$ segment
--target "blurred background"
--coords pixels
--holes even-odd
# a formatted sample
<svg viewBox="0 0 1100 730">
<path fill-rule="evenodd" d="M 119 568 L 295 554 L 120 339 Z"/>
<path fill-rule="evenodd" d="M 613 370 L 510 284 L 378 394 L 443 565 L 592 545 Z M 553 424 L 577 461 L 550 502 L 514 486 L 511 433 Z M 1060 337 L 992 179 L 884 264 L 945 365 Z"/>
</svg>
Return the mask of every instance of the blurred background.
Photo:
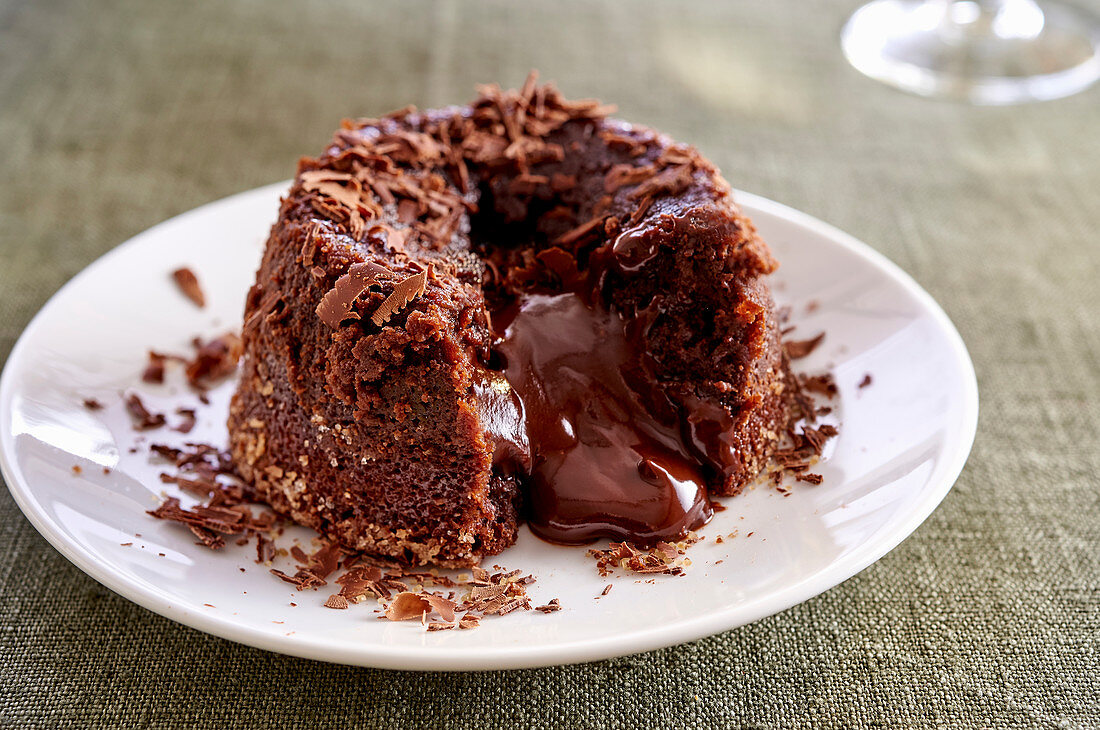
<svg viewBox="0 0 1100 730">
<path fill-rule="evenodd" d="M 422 724 L 440 718 L 480 724 L 573 718 L 576 725 L 793 726 L 1097 727 L 1100 722 L 1100 406 L 1100 86 L 1055 102 L 987 108 L 910 96 L 858 74 L 840 53 L 839 32 L 859 3 L 840 0 L 698 3 L 665 0 L 524 2 L 219 0 L 215 2 L 0 0 L 0 359 L 52 292 L 96 257 L 149 226 L 208 201 L 292 176 L 298 156 L 319 152 L 343 117 L 376 115 L 410 103 L 427 107 L 468 101 L 479 82 L 518 86 L 532 67 L 572 97 L 594 96 L 618 105 L 620 116 L 693 144 L 719 165 L 733 186 L 777 200 L 847 230 L 891 258 L 929 290 L 955 321 L 975 360 L 982 392 L 982 423 L 969 467 L 943 506 L 900 548 L 846 584 L 774 618 L 691 645 L 593 665 L 491 675 L 410 675 L 327 666 L 248 649 L 174 625 L 107 592 L 55 553 L 22 518 L 5 490 L 0 496 L 1 720 L 50 726 L 163 725 L 175 721 L 264 723 L 280 713 L 323 724 L 339 715 L 367 725 Z"/>
</svg>

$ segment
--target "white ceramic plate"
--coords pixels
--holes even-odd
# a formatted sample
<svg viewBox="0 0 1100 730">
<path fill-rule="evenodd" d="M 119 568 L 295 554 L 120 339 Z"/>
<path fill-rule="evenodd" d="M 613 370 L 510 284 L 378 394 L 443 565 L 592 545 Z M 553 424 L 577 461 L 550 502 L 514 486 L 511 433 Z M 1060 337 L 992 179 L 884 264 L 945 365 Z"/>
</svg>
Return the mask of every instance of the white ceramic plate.
<svg viewBox="0 0 1100 730">
<path fill-rule="evenodd" d="M 976 428 L 978 403 L 975 375 L 963 342 L 942 310 L 912 279 L 875 251 L 828 225 L 776 203 L 742 192 L 737 197 L 783 264 L 773 283 L 778 301 L 791 305 L 799 336 L 827 332 L 823 345 L 798 369 L 832 372 L 841 391 L 833 413 L 842 433 L 827 445 L 820 486 L 792 485 L 790 497 L 762 485 L 734 499 L 701 531 L 706 539 L 688 551 L 692 564 L 684 577 L 660 577 L 649 583 L 627 574 L 601 579 L 584 549 L 546 545 L 524 529 L 517 544 L 491 562 L 537 575 L 530 592 L 536 604 L 558 597 L 565 609 L 553 614 L 519 612 L 486 619 L 477 630 L 426 633 L 417 622 L 377 621 L 372 602 L 342 611 L 323 608 L 327 590 L 298 593 L 253 562 L 254 549 L 230 546 L 216 553 L 197 545 L 185 528 L 146 516 L 165 492 L 144 443 L 138 445 L 119 401 L 123 390 L 138 390 L 153 410 L 193 402 L 177 372 L 158 387 L 139 382 L 147 349 L 187 352 L 191 334 L 210 336 L 238 327 L 244 301 L 285 182 L 219 201 L 160 224 L 100 258 L 60 290 L 31 322 L 11 354 L 0 384 L 0 443 L 4 478 L 22 510 L 44 537 L 78 567 L 117 593 L 157 613 L 209 633 L 265 649 L 334 662 L 403 669 L 500 669 L 585 661 L 645 651 L 707 636 L 773 614 L 835 586 L 883 556 L 920 525 L 950 489 L 967 459 Z M 188 438 L 163 430 L 147 432 L 148 441 L 225 441 L 224 413 L 233 384 L 217 389 Z M 181 296 L 168 277 L 181 264 L 195 270 L 207 293 L 208 307 L 201 311 Z M 92 396 L 108 406 L 94 413 L 81 405 Z M 874 379 L 870 387 L 857 387 L 867 373 Z M 615 590 L 597 600 L 609 579 Z"/>
</svg>

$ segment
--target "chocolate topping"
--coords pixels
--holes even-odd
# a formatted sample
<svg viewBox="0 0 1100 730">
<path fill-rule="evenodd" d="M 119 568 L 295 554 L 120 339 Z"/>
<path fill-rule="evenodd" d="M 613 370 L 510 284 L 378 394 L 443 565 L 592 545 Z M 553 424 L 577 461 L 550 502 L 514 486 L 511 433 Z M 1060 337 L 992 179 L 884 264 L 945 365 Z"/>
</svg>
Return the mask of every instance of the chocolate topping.
<svg viewBox="0 0 1100 730">
<path fill-rule="evenodd" d="M 473 387 L 481 423 L 487 435 L 492 439 L 494 468 L 503 474 L 529 473 L 531 468 L 531 452 L 525 420 L 523 404 L 516 392 L 502 373 L 482 368 L 477 374 Z"/>
<path fill-rule="evenodd" d="M 638 271 L 656 256 L 656 238 L 647 227 L 638 226 L 626 230 L 620 233 L 613 243 L 612 251 L 621 269 L 628 272 Z"/>
<path fill-rule="evenodd" d="M 806 357 L 814 351 L 820 344 L 824 338 L 825 333 L 823 332 L 812 338 L 805 340 L 785 340 L 783 345 L 788 357 L 792 359 L 798 359 Z"/>
<path fill-rule="evenodd" d="M 146 407 L 138 394 L 132 393 L 126 397 L 125 402 L 126 408 L 131 418 L 132 424 L 135 430 L 141 431 L 154 429 L 162 426 L 167 422 L 164 414 L 150 412 Z"/>
<path fill-rule="evenodd" d="M 196 276 L 190 268 L 184 267 L 172 271 L 172 275 L 173 279 L 182 292 L 195 304 L 201 308 L 205 306 L 205 296 Z"/>
<path fill-rule="evenodd" d="M 153 517 L 185 524 L 204 546 L 218 550 L 226 545 L 222 534 L 237 534 L 270 528 L 270 521 L 256 521 L 248 507 L 235 506 L 227 507 L 213 505 L 197 506 L 190 510 L 183 509 L 178 499 L 170 496 L 155 510 L 146 511 Z"/>
<path fill-rule="evenodd" d="M 411 302 L 425 293 L 430 269 L 430 264 L 429 267 L 398 282 L 393 291 L 379 306 L 371 316 L 371 321 L 378 326 L 382 326 L 391 316 L 400 311 Z"/>
<path fill-rule="evenodd" d="M 350 605 L 346 598 L 338 594 L 334 594 L 327 599 L 324 604 L 325 607 L 333 609 L 347 609 Z"/>
<path fill-rule="evenodd" d="M 175 413 L 183 418 L 179 424 L 172 429 L 185 434 L 190 432 L 196 424 L 197 420 L 197 414 L 195 409 L 180 407 L 176 409 Z"/>
<path fill-rule="evenodd" d="M 227 333 L 204 342 L 199 338 L 194 338 L 192 342 L 195 352 L 193 359 L 186 361 L 185 372 L 189 385 L 201 391 L 214 382 L 230 375 L 235 371 L 242 352 L 241 338 L 233 333 Z"/>
<path fill-rule="evenodd" d="M 521 399 L 531 448 L 530 523 L 533 532 L 553 542 L 580 544 L 602 537 L 625 538 L 645 543 L 678 538 L 706 522 L 711 516 L 701 465 L 683 442 L 676 420 L 662 420 L 646 406 L 664 397 L 642 363 L 642 353 L 628 337 L 623 321 L 616 315 L 586 306 L 577 294 L 567 293 L 554 296 L 532 295 L 521 304 L 498 347 L 507 361 L 506 377 Z"/>
<path fill-rule="evenodd" d="M 148 353 L 148 363 L 142 375 L 143 382 L 154 384 L 160 384 L 164 382 L 166 357 L 165 355 L 152 351 Z"/>
<path fill-rule="evenodd" d="M 329 328 L 337 329 L 345 319 L 358 319 L 358 315 L 352 310 L 356 300 L 371 287 L 378 284 L 381 278 L 389 275 L 391 271 L 376 263 L 361 263 L 352 264 L 348 271 L 337 279 L 332 289 L 326 293 L 316 308 L 316 313 Z"/>
<path fill-rule="evenodd" d="M 628 542 L 611 542 L 606 550 L 592 549 L 587 552 L 589 556 L 595 558 L 597 569 L 601 576 L 605 577 L 614 573 L 616 569 L 623 569 L 630 572 L 647 574 L 682 575 L 681 558 L 686 548 L 699 540 L 695 535 L 690 536 L 674 545 L 662 541 L 649 548 L 643 548 Z"/>
</svg>

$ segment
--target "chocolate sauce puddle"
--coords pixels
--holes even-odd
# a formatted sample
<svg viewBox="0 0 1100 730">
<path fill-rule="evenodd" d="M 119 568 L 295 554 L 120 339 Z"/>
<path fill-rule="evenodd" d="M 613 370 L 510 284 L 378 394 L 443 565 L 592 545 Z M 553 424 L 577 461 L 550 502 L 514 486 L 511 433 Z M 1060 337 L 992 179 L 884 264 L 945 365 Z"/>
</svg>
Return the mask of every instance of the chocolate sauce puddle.
<svg viewBox="0 0 1100 730">
<path fill-rule="evenodd" d="M 529 474 L 529 525 L 537 536 L 556 543 L 585 544 L 605 536 L 645 544 L 675 540 L 708 521 L 712 515 L 700 464 L 682 438 L 676 410 L 652 406 L 667 401 L 642 366 L 640 348 L 635 347 L 623 321 L 615 314 L 587 306 L 576 293 L 528 295 L 494 316 L 494 324 L 504 333 L 495 350 L 507 361 L 503 372 L 520 402 L 525 427 L 529 456 L 517 464 L 516 449 L 498 450 L 500 460 Z"/>
</svg>

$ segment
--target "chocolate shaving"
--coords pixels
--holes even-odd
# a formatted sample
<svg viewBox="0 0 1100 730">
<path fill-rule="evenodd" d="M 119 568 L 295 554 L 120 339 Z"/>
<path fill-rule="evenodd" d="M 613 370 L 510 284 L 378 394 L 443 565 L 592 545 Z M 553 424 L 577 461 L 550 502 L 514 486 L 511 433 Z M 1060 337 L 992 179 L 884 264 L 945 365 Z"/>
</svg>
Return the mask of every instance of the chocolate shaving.
<svg viewBox="0 0 1100 730">
<path fill-rule="evenodd" d="M 151 430 L 165 425 L 166 421 L 164 414 L 152 413 L 146 408 L 139 395 L 135 393 L 130 393 L 125 400 L 126 409 L 131 418 L 133 428 L 138 431 Z"/>
<path fill-rule="evenodd" d="M 386 608 L 384 615 L 390 621 L 401 621 L 421 618 L 433 609 L 430 604 L 422 595 L 407 592 L 402 592 L 397 595 Z"/>
<path fill-rule="evenodd" d="M 175 413 L 183 418 L 179 424 L 172 429 L 183 434 L 189 433 L 193 429 L 197 422 L 196 411 L 193 409 L 180 407 L 176 409 Z"/>
<path fill-rule="evenodd" d="M 691 186 L 693 167 L 690 163 L 666 168 L 642 183 L 627 195 L 632 199 L 643 199 L 649 197 L 656 197 L 663 194 L 674 195 L 678 194 Z"/>
<path fill-rule="evenodd" d="M 794 359 L 804 358 L 811 354 L 820 344 L 825 336 L 823 332 L 812 338 L 804 340 L 787 340 L 782 344 L 789 358 Z"/>
<path fill-rule="evenodd" d="M 271 569 L 271 572 L 281 579 L 296 586 L 298 590 L 306 590 L 327 584 L 326 579 L 336 570 L 345 551 L 336 543 L 323 542 L 322 546 L 313 553 L 307 555 L 297 544 L 291 548 L 291 554 L 299 564 L 295 575 L 289 575 L 279 570 Z"/>
<path fill-rule="evenodd" d="M 94 398 L 87 398 L 82 401 L 83 406 L 87 409 L 93 411 L 102 410 L 104 407 L 101 402 Z"/>
<path fill-rule="evenodd" d="M 386 226 L 379 225 L 372 228 L 367 234 L 367 240 L 381 247 L 387 248 L 394 252 L 403 252 L 411 229 L 396 229 Z M 371 264 L 378 269 L 379 276 L 384 276 L 392 272 L 377 264 Z"/>
<path fill-rule="evenodd" d="M 257 556 L 255 562 L 259 564 L 268 563 L 274 559 L 276 554 L 275 542 L 261 534 L 257 534 L 256 551 Z"/>
<path fill-rule="evenodd" d="M 199 538 L 199 544 L 200 544 L 210 549 L 217 550 L 224 548 L 225 544 L 225 539 L 212 530 L 200 525 L 190 524 L 189 529 L 195 536 Z"/>
<path fill-rule="evenodd" d="M 357 211 L 361 201 L 358 181 L 353 176 L 328 170 L 304 171 L 299 176 L 299 180 L 303 189 L 310 192 L 318 192 L 332 199 L 350 211 Z M 351 187 L 346 187 L 341 183 L 347 183 Z"/>
<path fill-rule="evenodd" d="M 652 165 L 638 166 L 627 164 L 618 164 L 610 168 L 604 178 L 604 191 L 609 194 L 615 192 L 622 187 L 641 183 L 654 175 L 655 169 Z"/>
<path fill-rule="evenodd" d="M 570 246 L 597 233 L 605 220 L 601 217 L 597 217 L 577 226 L 556 238 L 552 241 L 552 245 L 557 246 Z"/>
<path fill-rule="evenodd" d="M 340 593 L 350 601 L 357 601 L 369 595 L 373 595 L 380 598 L 388 598 L 392 595 L 391 590 L 390 580 L 384 578 L 380 569 L 376 566 L 355 566 L 336 579 L 336 583 L 342 586 Z M 405 590 L 404 586 L 398 590 Z"/>
<path fill-rule="evenodd" d="M 161 444 L 151 444 L 149 449 L 159 456 L 167 460 L 174 462 L 183 454 L 183 450 Z"/>
<path fill-rule="evenodd" d="M 216 533 L 229 534 L 239 534 L 247 530 L 256 529 L 250 510 L 246 507 L 228 508 L 198 506 L 191 510 L 182 509 L 179 499 L 170 496 L 157 509 L 146 512 L 155 518 L 178 522 L 189 526 L 194 534 L 208 547 L 219 549 L 224 546 L 224 541 Z"/>
<path fill-rule="evenodd" d="M 230 375 L 235 371 L 243 351 L 243 347 L 240 337 L 233 333 L 228 333 L 204 342 L 198 338 L 193 339 L 192 344 L 195 349 L 195 357 L 186 363 L 185 373 L 190 385 L 197 389 L 204 390 L 214 382 Z"/>
<path fill-rule="evenodd" d="M 295 586 L 297 591 L 302 591 L 326 585 L 326 581 L 322 578 L 314 574 L 307 570 L 299 570 L 295 575 L 291 576 L 280 570 L 272 568 L 270 572 L 274 575 L 282 580 Z"/>
<path fill-rule="evenodd" d="M 439 614 L 442 619 L 449 622 L 454 620 L 455 616 L 454 610 L 456 605 L 453 601 L 430 593 L 424 593 L 423 597 L 435 612 Z"/>
<path fill-rule="evenodd" d="M 262 511 L 258 516 L 243 503 L 253 501 L 255 496 L 251 486 L 244 483 L 236 476 L 228 454 L 206 444 L 187 444 L 183 450 L 153 443 L 150 448 L 155 454 L 173 462 L 182 473 L 176 475 L 160 474 L 163 482 L 176 484 L 187 491 L 208 500 L 207 504 L 197 506 L 188 511 L 181 508 L 178 498 L 170 497 L 156 510 L 148 512 L 155 517 L 187 524 L 203 545 L 215 549 L 223 547 L 225 542 L 218 534 L 258 533 L 271 529 L 275 520 L 273 513 Z M 217 481 L 217 476 L 232 478 L 228 484 Z"/>
<path fill-rule="evenodd" d="M 780 468 L 769 472 L 769 476 L 777 491 L 786 496 L 790 496 L 790 490 L 781 487 L 784 472 L 794 474 L 796 480 L 812 484 L 821 484 L 822 476 L 808 471 L 822 454 L 827 440 L 838 435 L 837 427 L 829 424 L 813 427 L 816 417 L 830 412 L 831 408 L 818 408 L 807 393 L 812 392 L 832 398 L 838 393 L 833 377 L 828 373 L 810 376 L 791 373 L 787 380 L 789 388 L 787 395 L 794 417 L 805 419 L 800 433 L 792 425 L 787 428 L 782 447 L 772 453 L 772 461 Z M 809 340 L 784 343 L 784 365 L 788 366 L 790 358 L 803 357 L 813 351 L 824 337 L 824 332 Z"/>
<path fill-rule="evenodd" d="M 558 598 L 554 598 L 545 605 L 535 607 L 533 610 L 544 613 L 551 613 L 559 611 L 562 609 Z"/>
<path fill-rule="evenodd" d="M 202 309 L 205 305 L 205 297 L 195 273 L 189 268 L 184 267 L 172 271 L 172 277 L 176 284 L 184 295 L 196 305 Z"/>
<path fill-rule="evenodd" d="M 177 355 L 160 353 L 155 351 L 150 350 L 148 353 L 148 362 L 143 372 L 142 377 L 142 381 L 152 384 L 162 384 L 165 378 L 166 366 L 168 362 L 178 362 L 186 365 L 189 361 L 184 357 Z"/>
<path fill-rule="evenodd" d="M 800 378 L 802 388 L 809 392 L 816 393 L 832 399 L 839 393 L 833 377 L 829 372 L 821 375 L 804 376 Z"/>
<path fill-rule="evenodd" d="M 663 556 L 665 562 L 670 564 L 674 562 L 678 559 L 680 552 L 675 546 L 663 541 L 659 541 L 654 548 L 654 552 Z"/>
<path fill-rule="evenodd" d="M 683 569 L 678 563 L 682 550 L 697 542 L 699 538 L 694 535 L 690 535 L 679 543 L 680 547 L 664 542 L 659 542 L 656 546 L 646 549 L 627 542 L 611 542 L 607 550 L 590 549 L 587 554 L 596 559 L 597 568 L 601 576 L 611 575 L 617 567 L 634 573 L 650 574 L 683 575 Z"/>
<path fill-rule="evenodd" d="M 632 227 L 640 223 L 651 206 L 653 202 L 653 195 L 645 195 L 640 201 L 628 220 L 627 225 Z"/>
<path fill-rule="evenodd" d="M 648 146 L 646 141 L 637 139 L 633 137 L 621 134 L 612 130 L 604 130 L 600 132 L 600 136 L 609 147 L 623 151 L 632 157 L 638 157 L 643 155 L 647 152 Z"/>
<path fill-rule="evenodd" d="M 150 445 L 150 450 L 159 456 L 171 462 L 180 470 L 195 472 L 204 476 L 211 477 L 218 475 L 227 475 L 238 479 L 230 454 L 209 444 L 187 442 L 183 449 L 155 443 Z"/>
<path fill-rule="evenodd" d="M 381 279 L 391 274 L 390 270 L 374 262 L 352 264 L 347 273 L 337 279 L 332 289 L 326 293 L 317 307 L 316 312 L 319 318 L 332 329 L 337 329 L 345 319 L 358 319 L 358 315 L 352 310 L 356 300 L 373 286 L 379 283 Z"/>
<path fill-rule="evenodd" d="M 534 581 L 533 576 L 521 577 L 521 571 L 516 570 L 508 573 L 497 573 L 490 576 L 486 571 L 476 568 L 469 595 L 459 608 L 468 612 L 475 612 L 482 615 L 505 615 L 518 609 L 531 610 L 530 601 L 526 593 L 526 586 Z"/>
<path fill-rule="evenodd" d="M 331 609 L 347 609 L 350 605 L 347 599 L 344 596 L 337 594 L 332 595 L 325 601 L 324 606 Z"/>
<path fill-rule="evenodd" d="M 869 373 L 864 375 L 862 379 L 857 386 L 858 389 L 862 389 L 867 387 L 871 385 L 873 381 L 872 377 Z"/>
<path fill-rule="evenodd" d="M 326 578 L 336 570 L 345 551 L 341 546 L 336 543 L 325 543 L 317 550 L 306 558 L 307 564 L 310 570 L 321 577 Z"/>
<path fill-rule="evenodd" d="M 365 226 L 363 215 L 370 219 L 380 217 L 381 212 L 376 202 L 365 200 L 358 180 L 353 176 L 328 170 L 304 171 L 298 177 L 304 191 L 319 193 L 337 204 L 338 209 L 316 198 L 310 201 L 311 206 L 320 213 L 334 220 L 346 222 L 350 235 L 359 240 Z M 348 183 L 347 188 L 341 183 Z"/>
<path fill-rule="evenodd" d="M 151 351 L 148 354 L 149 362 L 144 370 L 141 378 L 143 382 L 154 384 L 160 384 L 164 382 L 166 356 L 155 352 Z"/>
<path fill-rule="evenodd" d="M 399 312 L 414 300 L 422 296 L 425 292 L 431 263 L 429 267 L 398 282 L 393 291 L 379 306 L 371 316 L 371 320 L 376 326 L 381 326 L 391 318 L 395 313 Z"/>
<path fill-rule="evenodd" d="M 313 221 L 310 225 L 304 237 L 303 245 L 300 254 L 302 265 L 308 268 L 313 266 L 314 258 L 319 246 L 318 240 L 321 235 L 321 231 L 322 227 L 320 221 Z"/>
</svg>

